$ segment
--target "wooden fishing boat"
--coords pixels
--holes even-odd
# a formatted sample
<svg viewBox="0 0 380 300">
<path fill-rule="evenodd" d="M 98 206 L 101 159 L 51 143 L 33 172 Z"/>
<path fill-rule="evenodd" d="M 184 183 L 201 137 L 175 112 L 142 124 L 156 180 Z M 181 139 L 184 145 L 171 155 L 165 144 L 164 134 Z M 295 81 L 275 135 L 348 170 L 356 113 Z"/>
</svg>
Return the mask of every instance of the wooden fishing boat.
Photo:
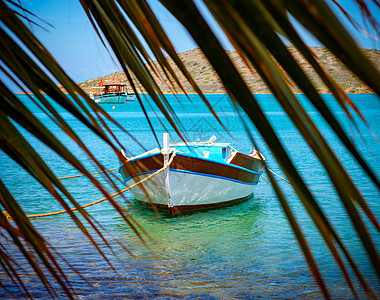
<svg viewBox="0 0 380 300">
<path fill-rule="evenodd" d="M 136 97 L 135 93 L 127 92 L 127 86 L 125 83 L 112 81 L 113 82 L 109 82 L 101 80 L 97 86 L 93 87 L 93 90 L 90 96 L 96 103 L 105 104 L 120 104 L 125 103 L 129 101 L 135 101 Z"/>
<path fill-rule="evenodd" d="M 161 150 L 157 148 L 132 158 L 126 157 L 119 169 L 126 185 L 130 186 L 156 172 L 157 174 L 130 190 L 136 200 L 148 204 L 152 204 L 161 209 L 166 209 L 172 214 L 184 211 L 195 210 L 226 205 L 245 200 L 251 196 L 263 172 L 263 163 L 264 157 L 256 150 L 247 155 L 237 151 L 228 143 L 215 143 L 215 135 L 208 142 L 182 143 L 169 143 L 169 135 L 164 133 L 164 148 Z"/>
</svg>

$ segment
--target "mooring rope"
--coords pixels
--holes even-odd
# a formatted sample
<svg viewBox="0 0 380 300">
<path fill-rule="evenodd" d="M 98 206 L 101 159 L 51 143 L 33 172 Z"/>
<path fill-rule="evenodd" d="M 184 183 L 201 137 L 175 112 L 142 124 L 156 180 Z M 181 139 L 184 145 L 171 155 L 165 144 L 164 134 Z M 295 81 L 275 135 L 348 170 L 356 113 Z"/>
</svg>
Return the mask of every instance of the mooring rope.
<svg viewBox="0 0 380 300">
<path fill-rule="evenodd" d="M 67 179 L 76 178 L 80 177 L 87 176 L 86 174 L 79 174 L 81 175 L 76 175 L 64 177 L 56 178 L 59 180 L 63 180 Z M 104 173 L 116 170 L 119 168 L 113 168 L 108 170 L 95 172 L 91 173 L 89 173 L 89 175 L 93 175 L 101 173 Z M 27 178 L 22 178 L 16 177 L 18 178 L 0 178 L 2 180 L 6 179 L 7 180 L 11 179 L 12 180 L 29 179 Z"/>
<path fill-rule="evenodd" d="M 291 182 L 285 179 L 270 169 L 268 168 L 269 171 L 281 179 L 290 184 L 291 184 Z"/>
<path fill-rule="evenodd" d="M 261 176 L 267 183 L 268 185 L 269 183 L 269 182 L 262 174 Z"/>
<path fill-rule="evenodd" d="M 172 150 L 172 155 L 170 159 L 167 164 L 163 166 L 164 167 L 160 169 L 144 178 L 138 182 L 114 194 L 109 196 L 110 197 L 112 198 L 125 192 L 133 188 L 160 173 L 169 167 L 173 160 L 177 152 L 173 151 Z M 67 210 L 64 210 L 60 211 L 41 214 L 31 215 L 27 215 L 28 218 L 36 218 L 49 216 L 63 214 L 68 212 Z M 104 201 L 108 199 L 108 197 L 106 197 L 91 203 L 81 206 L 81 208 L 86 208 L 94 205 Z M 7 219 L 11 219 L 11 217 L 7 211 L 2 212 L 6 217 Z M 72 208 L 71 211 L 75 211 L 78 209 L 76 208 Z"/>
<path fill-rule="evenodd" d="M 86 176 L 86 174 L 80 174 L 82 175 L 77 175 L 64 177 L 56 178 L 59 180 L 69 179 L 74 178 L 83 177 L 81 176 Z M 114 168 L 112 169 L 111 169 L 103 171 L 94 172 L 89 174 L 90 175 L 98 174 L 100 173 L 104 173 L 116 170 L 119 168 Z"/>
</svg>

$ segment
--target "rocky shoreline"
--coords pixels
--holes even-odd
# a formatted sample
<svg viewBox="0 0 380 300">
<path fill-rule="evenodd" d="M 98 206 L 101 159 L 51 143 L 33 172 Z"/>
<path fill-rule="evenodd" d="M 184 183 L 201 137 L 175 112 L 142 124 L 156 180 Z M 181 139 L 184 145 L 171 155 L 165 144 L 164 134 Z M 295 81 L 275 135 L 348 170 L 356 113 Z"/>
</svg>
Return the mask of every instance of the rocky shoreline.
<svg viewBox="0 0 380 300">
<path fill-rule="evenodd" d="M 331 77 L 334 78 L 347 94 L 370 94 L 374 92 L 364 84 L 324 47 L 311 47 L 312 50 L 318 60 Z M 194 49 L 179 54 L 186 67 L 201 89 L 206 94 L 224 94 L 226 93 L 218 77 L 200 50 L 201 49 Z M 271 94 L 270 90 L 268 89 L 255 70 L 251 71 L 243 62 L 236 51 L 227 51 L 227 53 L 246 82 L 253 94 Z M 293 46 L 288 46 L 289 50 L 312 81 L 320 94 L 329 94 L 330 92 L 324 85 L 312 68 L 296 50 Z M 101 80 L 114 80 L 124 82 L 128 84 L 126 77 L 122 71 L 100 77 L 88 80 L 79 84 L 87 93 L 91 93 L 93 87 Z M 171 59 L 169 58 L 169 63 L 177 75 L 186 92 L 190 94 L 195 92 Z M 380 51 L 375 49 L 369 50 L 363 49 L 364 52 L 377 68 L 380 72 Z M 153 75 L 163 94 L 184 93 L 177 88 L 174 92 L 168 85 L 167 82 L 163 82 Z M 303 92 L 295 85 L 292 89 L 295 94 L 299 94 Z M 138 91 L 143 94 L 147 92 L 137 83 Z M 158 66 L 158 62 L 153 62 L 153 65 Z"/>
</svg>

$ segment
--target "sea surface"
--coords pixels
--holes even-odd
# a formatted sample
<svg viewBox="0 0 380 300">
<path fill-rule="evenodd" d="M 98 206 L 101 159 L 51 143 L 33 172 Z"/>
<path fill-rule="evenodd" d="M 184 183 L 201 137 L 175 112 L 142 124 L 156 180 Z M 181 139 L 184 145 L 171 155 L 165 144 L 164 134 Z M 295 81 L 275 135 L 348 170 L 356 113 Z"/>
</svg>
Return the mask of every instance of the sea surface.
<svg viewBox="0 0 380 300">
<path fill-rule="evenodd" d="M 146 231 L 150 237 L 144 245 L 108 202 L 103 202 L 86 209 L 103 228 L 103 232 L 113 250 L 96 237 L 110 264 L 105 261 L 90 242 L 66 214 L 32 220 L 33 224 L 62 257 L 57 259 L 62 263 L 78 299 L 120 298 L 133 299 L 185 299 L 322 298 L 321 293 L 311 274 L 271 185 L 261 179 L 253 197 L 236 205 L 171 217 L 165 212 L 155 212 L 137 203 L 129 192 L 115 198 Z M 297 168 L 342 239 L 376 295 L 380 298 L 380 283 L 369 263 L 368 258 L 326 173 L 277 102 L 271 95 L 255 95 Z M 206 141 L 214 134 L 219 142 L 230 142 L 233 147 L 246 154 L 253 148 L 247 129 L 253 137 L 271 169 L 281 176 L 285 176 L 259 134 L 244 115 L 235 110 L 226 95 L 207 95 L 208 99 L 218 114 L 227 132 L 215 119 L 198 96 L 193 95 L 189 97 L 168 95 L 168 100 L 181 123 L 185 138 L 189 141 Z M 380 137 L 380 99 L 373 95 L 354 95 L 350 96 L 366 118 L 369 128 L 354 114 L 357 127 L 346 117 L 331 95 L 323 97 L 375 173 L 380 176 L 379 143 L 374 136 Z M 278 182 L 297 218 L 313 252 L 331 296 L 337 299 L 353 297 L 337 266 L 291 186 L 277 177 Z M 63 210 L 57 201 L 20 167 L 0 151 L 0 177 L 28 215 Z M 124 104 L 107 104 L 101 105 L 130 135 L 113 125 L 108 123 L 130 155 L 137 155 L 158 145 L 139 103 L 135 101 Z M 380 192 L 363 173 L 316 110 L 302 94 L 299 99 L 364 196 L 376 216 L 380 219 Z M 113 151 L 65 110 L 57 106 L 61 114 L 86 143 L 106 169 L 117 168 L 119 164 Z M 24 95 L 19 95 L 21 99 L 46 126 L 92 171 L 99 170 L 59 127 Z M 26 131 L 20 129 L 58 177 L 76 175 L 79 173 Z M 86 204 L 104 197 L 83 177 L 62 181 L 79 203 Z M 161 144 L 163 132 L 169 131 L 173 142 L 181 140 L 150 99 L 143 102 Z M 8 251 L 29 274 L 21 277 L 36 298 L 51 298 L 43 286 L 27 265 L 21 255 L 9 245 Z M 0 280 L 7 288 L 0 291 L 0 299 L 25 296 L 7 277 L 0 268 Z M 380 236 L 366 220 L 378 251 L 380 251 Z M 112 189 L 103 175 L 94 175 L 113 193 Z M 80 277 L 63 262 L 63 258 L 83 275 L 86 280 Z M 355 280 L 359 298 L 367 298 Z M 124 187 L 116 170 L 115 180 L 120 189 Z M 64 292 L 57 287 L 58 295 L 64 297 Z M 125 251 L 116 240 L 120 241 L 130 252 Z"/>
</svg>

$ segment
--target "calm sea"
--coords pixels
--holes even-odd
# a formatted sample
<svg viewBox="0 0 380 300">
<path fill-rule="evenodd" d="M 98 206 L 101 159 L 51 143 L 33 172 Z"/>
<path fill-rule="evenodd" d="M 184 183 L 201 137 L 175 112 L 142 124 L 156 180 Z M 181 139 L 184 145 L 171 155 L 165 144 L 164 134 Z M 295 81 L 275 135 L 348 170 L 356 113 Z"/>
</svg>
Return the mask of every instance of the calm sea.
<svg viewBox="0 0 380 300">
<path fill-rule="evenodd" d="M 64 258 L 86 278 L 87 282 L 65 267 L 73 287 L 81 298 L 239 299 L 262 298 L 321 298 L 321 294 L 311 275 L 271 186 L 261 180 L 252 198 L 237 205 L 174 217 L 162 212 L 158 214 L 135 203 L 131 194 L 116 198 L 149 234 L 153 241 L 144 246 L 129 227 L 107 202 L 87 208 L 92 217 L 104 227 L 104 233 L 113 247 L 114 253 L 97 238 L 115 270 L 108 265 L 68 216 L 62 215 L 34 220 L 33 224 Z M 326 173 L 273 97 L 269 95 L 257 95 L 259 101 L 294 162 L 338 232 L 377 296 L 380 297 L 380 284 L 340 202 Z M 204 142 L 214 134 L 219 142 L 229 142 L 240 151 L 246 153 L 253 147 L 239 115 L 233 108 L 226 95 L 207 95 L 228 131 L 223 130 L 197 96 L 175 98 L 169 94 L 168 99 L 181 121 L 187 139 L 192 142 L 198 138 Z M 380 99 L 373 95 L 354 95 L 350 96 L 366 117 L 370 130 L 355 116 L 360 131 L 347 119 L 331 96 L 325 94 L 324 98 L 374 171 L 380 176 L 379 144 L 372 135 L 380 136 Z M 339 270 L 290 185 L 279 179 L 278 180 L 307 238 L 331 294 L 335 298 L 353 298 Z M 59 204 L 24 171 L 4 154 L 0 152 L 0 176 L 28 215 L 62 210 Z M 119 105 L 101 105 L 105 110 L 142 144 L 137 144 L 132 138 L 111 124 L 122 144 L 134 155 L 157 146 L 154 136 L 137 101 Z M 362 172 L 311 104 L 302 96 L 298 96 L 311 117 L 336 153 L 365 197 L 376 216 L 380 219 L 380 193 Z M 119 166 L 117 159 L 111 150 L 62 108 L 58 108 L 65 119 L 83 139 L 99 160 L 109 169 Z M 81 158 L 90 171 L 97 170 L 85 155 L 56 125 L 24 96 L 19 96 L 33 111 L 75 155 Z M 75 170 L 29 134 L 25 134 L 58 177 L 79 174 Z M 87 204 L 103 197 L 85 178 L 67 180 L 63 183 L 81 204 Z M 41 283 L 24 262 L 20 254 L 9 246 L 9 250 L 15 258 L 31 274 L 22 277 L 36 298 L 50 298 Z M 165 130 L 161 124 L 160 119 L 171 134 L 172 141 L 180 140 L 155 107 L 145 103 L 148 114 L 160 140 Z M 247 125 L 272 170 L 284 176 L 256 129 Z M 23 296 L 1 270 L 0 280 L 9 290 L 0 290 L 0 298 Z M 375 243 L 380 251 L 380 236 L 369 226 Z M 131 251 L 132 255 L 124 251 L 114 239 L 118 239 Z M 95 175 L 108 187 L 106 180 L 100 175 Z M 360 299 L 366 296 L 358 288 Z"/>
</svg>

